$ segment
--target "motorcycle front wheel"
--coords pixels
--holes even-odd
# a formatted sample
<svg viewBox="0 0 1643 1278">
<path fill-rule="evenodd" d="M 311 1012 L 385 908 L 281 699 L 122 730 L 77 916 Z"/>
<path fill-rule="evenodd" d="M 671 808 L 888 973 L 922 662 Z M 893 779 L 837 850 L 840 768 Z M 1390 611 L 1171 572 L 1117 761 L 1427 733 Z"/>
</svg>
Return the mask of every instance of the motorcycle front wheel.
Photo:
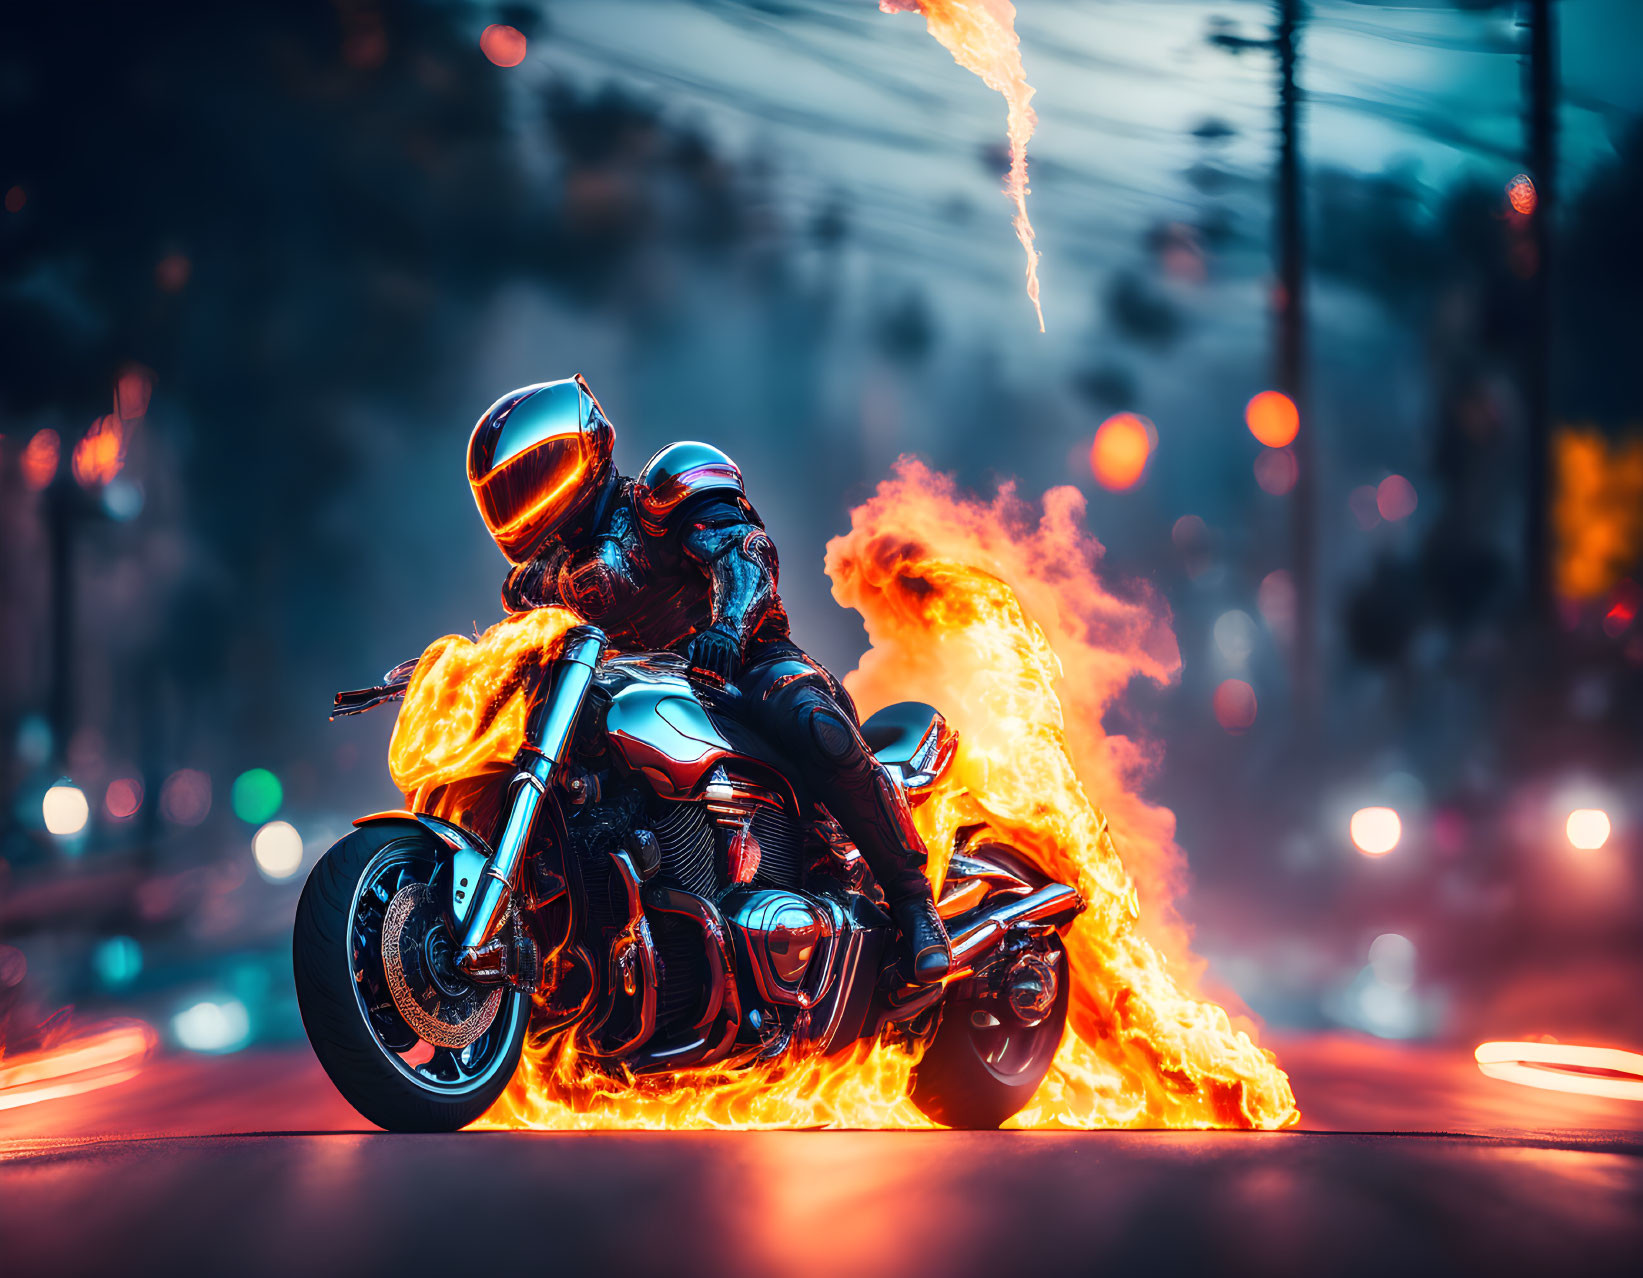
<svg viewBox="0 0 1643 1278">
<path fill-rule="evenodd" d="M 317 1058 L 343 1097 L 368 1121 L 391 1131 L 455 1131 L 478 1119 L 503 1091 L 518 1065 L 531 1008 L 529 997 L 512 989 L 477 986 L 455 973 L 449 962 L 451 939 L 437 905 L 445 863 L 436 838 L 417 822 L 407 820 L 371 824 L 352 831 L 327 852 L 310 875 L 298 904 L 293 941 L 294 978 L 302 1020 Z"/>
</svg>

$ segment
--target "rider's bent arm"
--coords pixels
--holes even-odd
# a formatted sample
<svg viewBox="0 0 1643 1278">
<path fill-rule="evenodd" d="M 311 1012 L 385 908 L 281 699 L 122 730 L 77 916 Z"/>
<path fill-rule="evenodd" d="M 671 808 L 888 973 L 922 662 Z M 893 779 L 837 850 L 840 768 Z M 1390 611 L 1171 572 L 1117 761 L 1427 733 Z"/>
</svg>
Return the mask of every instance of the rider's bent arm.
<svg viewBox="0 0 1643 1278">
<path fill-rule="evenodd" d="M 749 515 L 744 502 L 716 495 L 706 496 L 681 513 L 680 546 L 686 558 L 697 564 L 709 578 L 712 624 L 731 634 L 743 649 L 776 599 L 779 568 L 775 545 L 762 526 Z"/>
</svg>

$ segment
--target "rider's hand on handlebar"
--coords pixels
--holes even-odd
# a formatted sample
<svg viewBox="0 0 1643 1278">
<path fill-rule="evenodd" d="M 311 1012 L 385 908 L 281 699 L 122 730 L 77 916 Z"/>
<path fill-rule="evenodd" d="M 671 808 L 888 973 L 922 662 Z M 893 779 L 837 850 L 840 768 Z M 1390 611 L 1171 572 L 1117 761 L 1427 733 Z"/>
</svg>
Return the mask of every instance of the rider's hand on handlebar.
<svg viewBox="0 0 1643 1278">
<path fill-rule="evenodd" d="M 689 640 L 684 649 L 684 655 L 693 672 L 703 674 L 721 683 L 727 683 L 734 678 L 741 663 L 740 645 L 735 638 L 715 625 L 697 633 Z"/>
</svg>

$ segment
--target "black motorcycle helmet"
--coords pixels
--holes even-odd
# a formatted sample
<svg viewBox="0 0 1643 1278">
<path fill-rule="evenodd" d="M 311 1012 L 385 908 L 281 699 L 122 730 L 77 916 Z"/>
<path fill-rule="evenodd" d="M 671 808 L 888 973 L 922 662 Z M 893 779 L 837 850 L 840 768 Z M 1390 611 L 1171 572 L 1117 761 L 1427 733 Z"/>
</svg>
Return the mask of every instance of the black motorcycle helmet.
<svg viewBox="0 0 1643 1278">
<path fill-rule="evenodd" d="M 476 502 L 489 532 L 505 556 L 516 565 L 529 561 L 550 539 L 571 527 L 588 509 L 609 478 L 615 433 L 584 379 L 579 374 L 567 379 L 528 386 L 511 392 L 497 400 L 477 422 L 468 445 L 467 474 Z"/>
</svg>

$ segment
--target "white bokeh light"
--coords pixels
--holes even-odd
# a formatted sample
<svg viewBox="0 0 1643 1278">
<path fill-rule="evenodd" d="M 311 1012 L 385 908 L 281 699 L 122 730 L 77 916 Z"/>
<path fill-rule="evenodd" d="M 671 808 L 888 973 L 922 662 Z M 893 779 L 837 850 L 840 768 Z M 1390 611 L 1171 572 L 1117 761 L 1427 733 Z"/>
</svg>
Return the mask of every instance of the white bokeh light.
<svg viewBox="0 0 1643 1278">
<path fill-rule="evenodd" d="M 252 846 L 254 859 L 259 870 L 266 878 L 275 881 L 289 879 L 301 868 L 303 854 L 303 841 L 299 832 L 288 821 L 276 820 L 264 824 L 254 836 Z"/>
<path fill-rule="evenodd" d="M 84 793 L 77 785 L 65 780 L 55 784 L 46 791 L 42 801 L 42 816 L 46 828 L 54 837 L 66 838 L 81 834 L 89 820 L 89 805 Z"/>
<path fill-rule="evenodd" d="M 1363 854 L 1370 856 L 1382 856 L 1395 849 L 1401 838 L 1401 821 L 1397 812 L 1390 807 L 1365 807 L 1354 812 L 1349 822 L 1349 831 L 1352 842 Z"/>
<path fill-rule="evenodd" d="M 1576 850 L 1591 851 L 1601 849 L 1607 842 L 1613 829 L 1607 813 L 1601 809 L 1583 808 L 1570 811 L 1565 826 L 1565 832 L 1569 842 Z"/>
</svg>

